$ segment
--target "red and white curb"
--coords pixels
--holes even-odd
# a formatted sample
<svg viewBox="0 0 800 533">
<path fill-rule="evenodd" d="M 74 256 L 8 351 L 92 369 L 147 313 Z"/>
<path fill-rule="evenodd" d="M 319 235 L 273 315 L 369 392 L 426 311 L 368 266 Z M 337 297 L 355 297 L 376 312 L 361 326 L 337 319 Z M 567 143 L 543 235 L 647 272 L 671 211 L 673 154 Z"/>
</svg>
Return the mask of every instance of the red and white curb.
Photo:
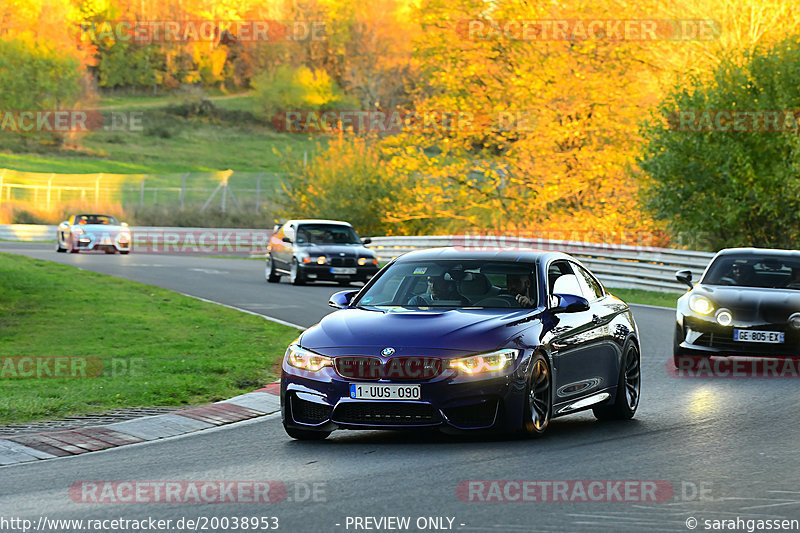
<svg viewBox="0 0 800 533">
<path fill-rule="evenodd" d="M 81 428 L 15 436 L 0 439 L 0 466 L 75 455 L 199 431 L 270 414 L 280 410 L 279 383 L 275 382 L 262 389 L 209 405 L 195 407 L 160 415 L 146 417 L 97 427 Z"/>
</svg>

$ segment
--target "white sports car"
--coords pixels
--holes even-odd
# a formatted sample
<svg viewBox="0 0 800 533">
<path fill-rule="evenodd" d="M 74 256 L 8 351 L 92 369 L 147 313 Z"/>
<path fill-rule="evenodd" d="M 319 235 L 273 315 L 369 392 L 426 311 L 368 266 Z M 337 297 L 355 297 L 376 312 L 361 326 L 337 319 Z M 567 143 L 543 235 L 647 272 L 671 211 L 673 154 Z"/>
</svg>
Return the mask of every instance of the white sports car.
<svg viewBox="0 0 800 533">
<path fill-rule="evenodd" d="M 131 236 L 127 223 L 121 223 L 113 216 L 97 214 L 80 214 L 72 216 L 58 226 L 56 240 L 56 251 L 63 253 L 69 250 L 72 254 L 81 251 L 98 251 L 103 250 L 110 255 L 118 251 L 122 254 L 129 254 L 131 246 Z"/>
</svg>

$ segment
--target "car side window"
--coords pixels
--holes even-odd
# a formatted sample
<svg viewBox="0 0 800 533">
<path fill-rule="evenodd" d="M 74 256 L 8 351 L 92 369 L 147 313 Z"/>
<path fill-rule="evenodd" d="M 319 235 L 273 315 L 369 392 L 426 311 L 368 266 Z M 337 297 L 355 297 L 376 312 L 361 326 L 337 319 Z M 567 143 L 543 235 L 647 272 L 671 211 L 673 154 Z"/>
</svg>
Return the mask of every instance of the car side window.
<svg viewBox="0 0 800 533">
<path fill-rule="evenodd" d="M 580 296 L 584 296 L 577 277 L 568 261 L 554 261 L 548 268 L 548 281 L 549 293 L 552 297 L 553 294 L 570 294 Z"/>
<path fill-rule="evenodd" d="M 590 302 L 603 297 L 604 293 L 602 286 L 599 283 L 587 270 L 576 264 L 572 264 L 573 269 L 577 274 L 578 281 L 585 296 Z"/>
</svg>

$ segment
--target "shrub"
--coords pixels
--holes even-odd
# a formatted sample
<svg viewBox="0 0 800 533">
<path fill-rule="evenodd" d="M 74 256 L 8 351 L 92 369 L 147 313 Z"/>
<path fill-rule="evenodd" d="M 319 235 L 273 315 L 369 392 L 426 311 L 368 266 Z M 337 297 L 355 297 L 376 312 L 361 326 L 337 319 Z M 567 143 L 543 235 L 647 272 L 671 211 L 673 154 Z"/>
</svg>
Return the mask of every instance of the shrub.
<svg viewBox="0 0 800 533">
<path fill-rule="evenodd" d="M 753 54 L 723 60 L 709 79 L 693 78 L 687 88 L 677 88 L 662 104 L 658 115 L 645 128 L 646 142 L 639 165 L 651 178 L 645 190 L 645 201 L 657 217 L 666 220 L 673 234 L 685 240 L 701 237 L 707 248 L 716 249 L 729 246 L 759 246 L 796 248 L 800 233 L 800 147 L 799 128 L 777 131 L 736 131 L 733 123 L 728 124 L 729 130 L 723 131 L 713 123 L 708 128 L 700 121 L 695 127 L 675 121 L 679 111 L 711 112 L 710 116 L 719 111 L 787 111 L 794 114 L 800 104 L 800 42 L 795 37 L 769 49 L 756 50 Z"/>
<path fill-rule="evenodd" d="M 357 105 L 353 99 L 347 96 L 331 77 L 324 70 L 312 70 L 306 67 L 296 69 L 286 66 L 279 66 L 272 72 L 264 72 L 253 79 L 252 84 L 255 90 L 255 100 L 257 104 L 257 112 L 269 119 L 277 112 L 281 110 L 324 110 L 353 108 Z"/>
</svg>

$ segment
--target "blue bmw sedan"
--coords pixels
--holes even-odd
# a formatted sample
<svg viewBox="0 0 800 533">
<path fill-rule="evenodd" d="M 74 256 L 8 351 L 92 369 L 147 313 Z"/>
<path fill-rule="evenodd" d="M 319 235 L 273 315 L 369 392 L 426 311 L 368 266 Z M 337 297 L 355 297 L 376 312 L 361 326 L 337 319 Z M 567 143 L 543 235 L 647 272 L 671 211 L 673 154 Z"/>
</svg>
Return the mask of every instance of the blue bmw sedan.
<svg viewBox="0 0 800 533">
<path fill-rule="evenodd" d="M 527 250 L 480 251 L 446 248 L 413 251 L 389 263 L 360 290 L 336 292 L 328 303 L 339 309 L 306 331 L 288 347 L 282 365 L 281 390 L 282 420 L 288 435 L 299 440 L 325 439 L 335 429 L 403 429 L 436 428 L 446 432 L 488 430 L 532 436 L 544 434 L 553 418 L 589 409 L 600 419 L 631 419 L 635 414 L 640 398 L 640 339 L 629 305 L 607 292 L 597 278 L 575 259 L 564 253 Z"/>
</svg>

